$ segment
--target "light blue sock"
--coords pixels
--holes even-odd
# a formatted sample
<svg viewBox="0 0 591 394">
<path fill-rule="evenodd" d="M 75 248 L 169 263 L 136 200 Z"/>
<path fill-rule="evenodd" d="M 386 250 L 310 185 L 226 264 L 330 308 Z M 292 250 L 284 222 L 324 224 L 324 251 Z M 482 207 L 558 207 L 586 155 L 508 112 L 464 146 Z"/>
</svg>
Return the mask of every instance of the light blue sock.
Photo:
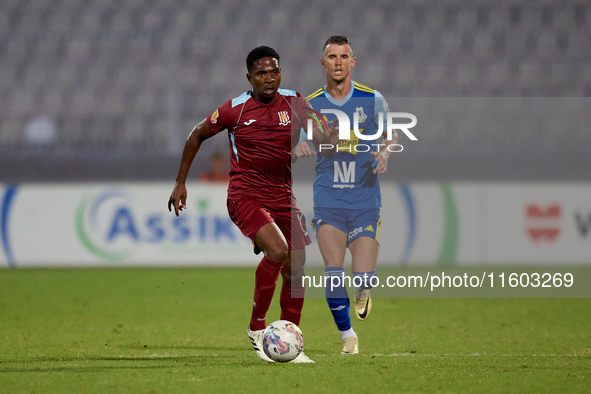
<svg viewBox="0 0 591 394">
<path fill-rule="evenodd" d="M 331 267 L 325 269 L 325 276 L 328 277 L 325 290 L 327 302 L 339 331 L 346 331 L 352 328 L 350 314 L 350 304 L 343 277 L 344 279 L 345 268 L 340 268 Z M 337 284 L 336 276 L 340 279 Z M 333 276 L 336 279 L 332 280 Z M 332 286 L 333 284 L 338 286 Z"/>
</svg>

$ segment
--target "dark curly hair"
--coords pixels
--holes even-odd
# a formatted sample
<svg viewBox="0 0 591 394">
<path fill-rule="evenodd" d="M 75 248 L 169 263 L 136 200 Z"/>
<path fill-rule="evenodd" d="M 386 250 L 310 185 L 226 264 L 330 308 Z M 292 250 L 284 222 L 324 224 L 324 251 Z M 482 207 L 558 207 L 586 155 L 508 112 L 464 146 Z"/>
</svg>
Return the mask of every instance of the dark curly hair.
<svg viewBox="0 0 591 394">
<path fill-rule="evenodd" d="M 280 58 L 278 53 L 273 49 L 267 46 L 260 46 L 253 49 L 248 55 L 246 59 L 246 63 L 247 69 L 250 72 L 254 65 L 254 62 L 262 58 L 269 57 L 276 58 L 279 62 Z"/>
</svg>

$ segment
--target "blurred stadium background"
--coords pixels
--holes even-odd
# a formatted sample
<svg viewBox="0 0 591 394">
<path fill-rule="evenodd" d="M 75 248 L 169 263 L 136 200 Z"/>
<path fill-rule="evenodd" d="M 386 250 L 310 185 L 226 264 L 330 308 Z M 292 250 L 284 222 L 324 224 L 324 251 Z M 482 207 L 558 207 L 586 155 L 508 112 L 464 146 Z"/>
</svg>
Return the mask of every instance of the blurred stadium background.
<svg viewBox="0 0 591 394">
<path fill-rule="evenodd" d="M 386 97 L 587 97 L 591 95 L 591 4 L 585 0 L 523 2 L 516 0 L 462 2 L 457 0 L 433 1 L 422 0 L 359 2 L 350 0 L 305 2 L 254 0 L 241 1 L 169 0 L 1 0 L 0 5 L 0 182 L 49 181 L 174 180 L 184 139 L 193 126 L 224 101 L 248 89 L 245 74 L 245 55 L 257 45 L 271 45 L 282 55 L 283 86 L 308 94 L 326 82 L 319 61 L 322 45 L 330 34 L 344 34 L 351 38 L 358 61 L 353 79 L 379 90 Z M 522 129 L 518 138 L 499 129 L 492 139 L 476 129 L 441 130 L 398 157 L 398 170 L 388 172 L 384 178 L 397 181 L 440 180 L 589 180 L 591 137 L 586 124 L 581 127 L 542 127 Z M 207 143 L 211 149 L 227 150 L 227 139 L 218 137 Z M 208 155 L 200 154 L 193 167 L 207 166 Z M 298 179 L 311 180 L 314 171 L 298 171 Z"/>
<path fill-rule="evenodd" d="M 393 392 L 590 392 L 589 284 L 591 261 L 591 6 L 590 0 L 439 0 L 313 1 L 231 0 L 0 0 L 0 392 L 230 392 L 293 391 L 294 385 L 308 392 Z M 302 322 L 308 355 L 318 362 L 313 368 L 267 365 L 255 357 L 244 333 L 252 298 L 253 268 L 259 259 L 227 216 L 225 184 L 197 184 L 199 172 L 208 168 L 211 151 L 228 151 L 226 135 L 210 139 L 193 164 L 187 211 L 177 218 L 166 209 L 185 139 L 192 127 L 225 101 L 247 90 L 245 57 L 254 46 L 269 45 L 281 54 L 283 86 L 308 94 L 325 84 L 325 74 L 319 63 L 323 42 L 334 33 L 350 37 L 357 58 L 354 79 L 381 92 L 397 110 L 396 103 L 419 103 L 417 142 L 392 158 L 382 184 L 382 240 L 378 273 L 382 278 L 392 272 L 471 272 L 477 278 L 508 272 L 568 272 L 574 276 L 574 287 L 532 288 L 533 293 L 517 293 L 496 283 L 495 293 L 461 288 L 431 295 L 450 299 L 397 298 L 407 290 L 375 298 L 370 324 L 352 323 L 362 339 L 359 358 L 345 360 L 339 355 L 340 342 L 324 300 L 308 297 Z M 309 222 L 312 217 L 313 160 L 301 160 L 294 173 L 294 191 Z M 316 244 L 307 249 L 308 274 L 323 265 Z M 500 104 L 495 119 L 483 109 L 490 97 Z M 123 267 L 167 266 L 175 269 L 104 269 Z M 464 105 L 469 122 L 458 122 L 457 112 Z M 268 319 L 280 316 L 276 298 Z M 99 267 L 103 269 L 52 269 L 48 267 Z M 442 116 L 447 104 L 455 116 Z"/>
</svg>

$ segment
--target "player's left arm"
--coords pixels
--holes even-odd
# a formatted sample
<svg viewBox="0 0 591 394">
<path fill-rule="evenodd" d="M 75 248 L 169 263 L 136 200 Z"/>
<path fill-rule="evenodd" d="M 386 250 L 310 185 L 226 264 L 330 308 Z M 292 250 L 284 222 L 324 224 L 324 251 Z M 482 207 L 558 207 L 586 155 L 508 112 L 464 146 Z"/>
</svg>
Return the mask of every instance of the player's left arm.
<svg viewBox="0 0 591 394">
<path fill-rule="evenodd" d="M 388 159 L 392 153 L 393 148 L 389 149 L 391 145 L 396 145 L 398 142 L 398 135 L 396 130 L 392 130 L 392 139 L 387 139 L 387 114 L 389 111 L 388 104 L 382 95 L 377 91 L 375 91 L 375 100 L 374 123 L 379 129 L 379 113 L 383 113 L 382 120 L 383 122 L 382 127 L 384 139 L 384 145 L 379 152 L 371 152 L 371 154 L 374 158 L 376 162 L 373 172 L 375 174 L 383 174 L 387 169 L 388 163 Z"/>
<path fill-rule="evenodd" d="M 307 158 L 313 155 L 317 155 L 316 151 L 311 148 L 307 140 L 307 134 L 302 128 L 300 132 L 300 137 L 298 142 L 296 146 L 292 151 L 292 164 L 296 162 L 299 157 L 305 157 Z"/>
</svg>

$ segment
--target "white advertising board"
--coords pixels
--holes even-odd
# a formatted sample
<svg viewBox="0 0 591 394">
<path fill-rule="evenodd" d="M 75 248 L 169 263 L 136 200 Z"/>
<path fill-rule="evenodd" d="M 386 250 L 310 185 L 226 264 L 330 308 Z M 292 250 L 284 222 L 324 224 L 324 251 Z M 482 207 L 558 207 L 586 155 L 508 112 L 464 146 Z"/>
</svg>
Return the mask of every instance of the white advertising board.
<svg viewBox="0 0 591 394">
<path fill-rule="evenodd" d="M 188 207 L 178 218 L 166 208 L 171 188 L 170 184 L 152 184 L 24 185 L 6 190 L 4 196 L 5 213 L 3 217 L 3 253 L 5 262 L 12 266 L 57 265 L 61 266 L 184 265 L 194 264 L 211 265 L 229 264 L 234 265 L 249 264 L 259 261 L 252 252 L 252 245 L 249 239 L 244 237 L 228 217 L 225 198 L 226 186 L 191 184 L 187 186 L 189 195 L 187 202 Z"/>
<path fill-rule="evenodd" d="M 55 266 L 124 266 L 255 265 L 261 258 L 253 254 L 251 241 L 244 237 L 228 217 L 226 205 L 226 186 L 194 183 L 188 185 L 188 209 L 177 218 L 166 206 L 172 185 L 168 183 L 105 183 L 101 184 L 25 184 L 14 186 L 0 185 L 0 267 Z M 382 187 L 382 221 L 379 264 L 383 265 L 406 266 L 492 265 L 591 265 L 591 184 L 563 183 L 414 183 L 406 185 L 383 182 Z M 313 217 L 312 184 L 294 184 L 294 192 L 307 219 L 308 230 L 314 243 L 307 248 L 307 265 L 323 265 L 310 223 Z"/>
<path fill-rule="evenodd" d="M 484 229 L 486 236 L 486 262 L 490 265 L 524 264 L 533 265 L 539 264 L 556 265 L 566 264 L 585 265 L 591 264 L 591 185 L 587 184 L 486 184 L 485 189 L 485 225 Z"/>
</svg>

